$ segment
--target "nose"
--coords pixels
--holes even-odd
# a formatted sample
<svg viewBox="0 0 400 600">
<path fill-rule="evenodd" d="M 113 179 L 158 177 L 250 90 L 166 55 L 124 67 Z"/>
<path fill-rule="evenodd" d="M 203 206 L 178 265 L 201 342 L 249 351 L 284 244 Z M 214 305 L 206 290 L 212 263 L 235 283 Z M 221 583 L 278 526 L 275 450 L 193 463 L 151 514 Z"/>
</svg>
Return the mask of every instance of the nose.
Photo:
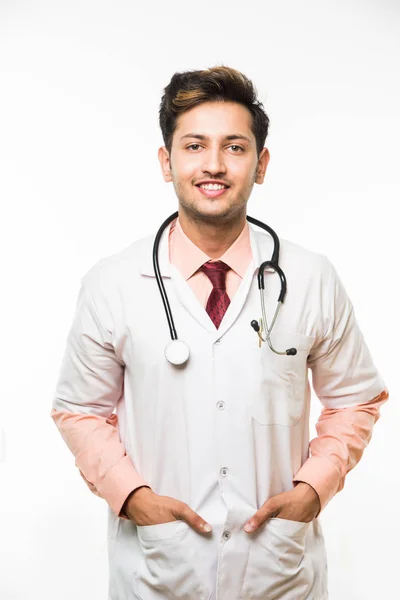
<svg viewBox="0 0 400 600">
<path fill-rule="evenodd" d="M 215 175 L 221 173 L 225 173 L 226 169 L 225 164 L 223 158 L 223 153 L 220 149 L 216 147 L 217 148 L 210 148 L 205 152 L 203 154 L 203 158 L 202 171 Z"/>
</svg>

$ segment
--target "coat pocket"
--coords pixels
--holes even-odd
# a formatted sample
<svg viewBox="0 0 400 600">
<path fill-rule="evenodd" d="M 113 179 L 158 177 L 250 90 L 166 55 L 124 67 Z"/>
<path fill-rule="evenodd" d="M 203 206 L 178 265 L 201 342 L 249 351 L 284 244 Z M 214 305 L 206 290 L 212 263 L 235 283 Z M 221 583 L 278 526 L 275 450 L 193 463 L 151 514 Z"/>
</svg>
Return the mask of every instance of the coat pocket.
<svg viewBox="0 0 400 600">
<path fill-rule="evenodd" d="M 310 523 L 304 523 L 278 518 L 271 518 L 261 530 L 253 535 L 250 541 L 249 557 L 244 579 L 242 593 L 240 597 L 244 600 L 250 599 L 254 600 L 303 600 L 307 598 L 313 584 L 314 579 L 312 566 L 305 553 L 305 542 Z"/>
<path fill-rule="evenodd" d="M 250 402 L 250 410 L 252 418 L 262 425 L 273 425 L 294 426 L 300 419 L 304 412 L 308 379 L 307 358 L 315 338 L 308 336 L 274 330 L 271 339 L 273 345 L 279 352 L 294 347 L 297 351 L 296 355 L 278 355 L 270 349 L 267 342 L 263 343 L 261 348 L 254 348 L 253 351 L 255 372 L 253 378 L 254 383 L 251 387 Z"/>
<path fill-rule="evenodd" d="M 206 562 L 208 539 L 195 532 L 188 524 L 180 520 L 172 522 L 148 526 L 138 526 L 137 531 L 142 557 L 135 576 L 135 585 L 139 598 L 146 600 L 155 600 L 160 598 L 182 600 L 206 600 L 210 597 L 209 583 L 206 576 Z"/>
</svg>

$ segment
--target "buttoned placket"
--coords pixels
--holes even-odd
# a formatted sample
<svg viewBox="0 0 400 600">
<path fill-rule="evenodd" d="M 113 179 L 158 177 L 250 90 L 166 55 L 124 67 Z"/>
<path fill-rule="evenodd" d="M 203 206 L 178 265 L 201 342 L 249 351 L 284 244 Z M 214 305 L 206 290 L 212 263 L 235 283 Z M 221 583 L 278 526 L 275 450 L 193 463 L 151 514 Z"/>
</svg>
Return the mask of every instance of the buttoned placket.
<svg viewBox="0 0 400 600">
<path fill-rule="evenodd" d="M 234 441 L 231 440 L 231 427 L 230 422 L 232 415 L 229 409 L 229 398 L 225 397 L 225 386 L 221 377 L 224 369 L 218 369 L 218 361 L 225 361 L 226 345 L 224 341 L 225 335 L 234 324 L 243 307 L 250 289 L 251 284 L 257 282 L 253 278 L 256 267 L 254 256 L 241 283 L 232 299 L 218 329 L 214 325 L 206 311 L 200 304 L 187 283 L 171 264 L 172 279 L 177 296 L 181 303 L 186 309 L 210 334 L 210 348 L 214 366 L 212 376 L 212 392 L 215 408 L 216 458 L 217 462 L 215 466 L 220 496 L 226 507 L 230 506 L 229 497 L 231 486 L 231 478 L 235 468 Z M 225 560 L 225 552 L 230 553 L 235 536 L 240 535 L 237 515 L 230 514 L 228 509 L 225 522 L 220 532 L 220 553 L 218 559 L 218 566 L 216 600 L 227 600 L 224 591 L 226 585 L 224 581 L 232 575 L 226 572 L 227 557 Z M 222 577 L 221 583 L 218 583 L 220 577 Z"/>
<path fill-rule="evenodd" d="M 230 427 L 229 422 L 231 417 L 229 409 L 229 399 L 223 397 L 224 386 L 218 382 L 218 360 L 224 360 L 225 349 L 224 336 L 234 321 L 241 309 L 249 291 L 254 272 L 254 263 L 252 263 L 231 302 L 212 341 L 213 361 L 216 366 L 213 372 L 213 388 L 215 399 L 216 414 L 215 418 L 216 430 L 216 438 L 218 442 L 218 455 L 219 459 L 218 472 L 218 482 L 221 498 L 228 507 L 227 495 L 230 488 L 230 477 L 234 465 L 229 434 Z M 224 563 L 224 548 L 231 543 L 232 536 L 237 535 L 236 526 L 232 529 L 232 516 L 227 512 L 227 518 L 221 532 L 221 541 L 219 561 L 219 569 L 223 569 Z M 217 587 L 217 598 L 221 595 Z"/>
</svg>

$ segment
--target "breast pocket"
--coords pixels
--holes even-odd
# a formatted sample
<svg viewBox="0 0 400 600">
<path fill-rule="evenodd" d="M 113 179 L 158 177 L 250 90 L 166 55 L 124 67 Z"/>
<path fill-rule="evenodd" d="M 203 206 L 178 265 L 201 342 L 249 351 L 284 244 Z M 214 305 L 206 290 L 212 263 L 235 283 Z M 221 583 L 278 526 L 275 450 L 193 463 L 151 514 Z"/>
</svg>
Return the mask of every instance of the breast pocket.
<svg viewBox="0 0 400 600">
<path fill-rule="evenodd" d="M 304 411 L 308 378 L 307 358 L 315 338 L 309 336 L 278 331 L 274 330 L 271 336 L 272 346 L 280 352 L 293 347 L 298 351 L 295 355 L 278 355 L 270 349 L 267 342 L 263 343 L 261 348 L 254 348 L 252 352 L 255 372 L 250 401 L 250 411 L 252 418 L 262 425 L 273 425 L 294 426 L 300 419 Z"/>
<path fill-rule="evenodd" d="M 206 572 L 207 558 L 210 554 L 209 546 L 210 540 L 191 529 L 187 523 L 179 520 L 171 522 L 148 526 L 137 526 L 137 532 L 142 554 L 142 559 L 136 572 L 134 585 L 138 597 L 142 600 L 155 600 L 162 598 L 173 600 L 208 600 L 210 593 Z"/>
</svg>

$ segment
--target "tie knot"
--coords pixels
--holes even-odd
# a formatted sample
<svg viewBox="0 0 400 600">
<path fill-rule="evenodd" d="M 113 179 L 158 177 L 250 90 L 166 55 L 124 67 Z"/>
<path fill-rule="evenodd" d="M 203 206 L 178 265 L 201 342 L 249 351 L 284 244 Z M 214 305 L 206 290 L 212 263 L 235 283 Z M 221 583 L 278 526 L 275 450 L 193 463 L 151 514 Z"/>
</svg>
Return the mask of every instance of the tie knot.
<svg viewBox="0 0 400 600">
<path fill-rule="evenodd" d="M 205 263 L 201 266 L 199 270 L 203 271 L 209 278 L 212 284 L 214 289 L 226 290 L 226 274 L 231 268 L 227 264 L 222 261 L 216 261 L 214 262 L 209 262 Z"/>
</svg>

